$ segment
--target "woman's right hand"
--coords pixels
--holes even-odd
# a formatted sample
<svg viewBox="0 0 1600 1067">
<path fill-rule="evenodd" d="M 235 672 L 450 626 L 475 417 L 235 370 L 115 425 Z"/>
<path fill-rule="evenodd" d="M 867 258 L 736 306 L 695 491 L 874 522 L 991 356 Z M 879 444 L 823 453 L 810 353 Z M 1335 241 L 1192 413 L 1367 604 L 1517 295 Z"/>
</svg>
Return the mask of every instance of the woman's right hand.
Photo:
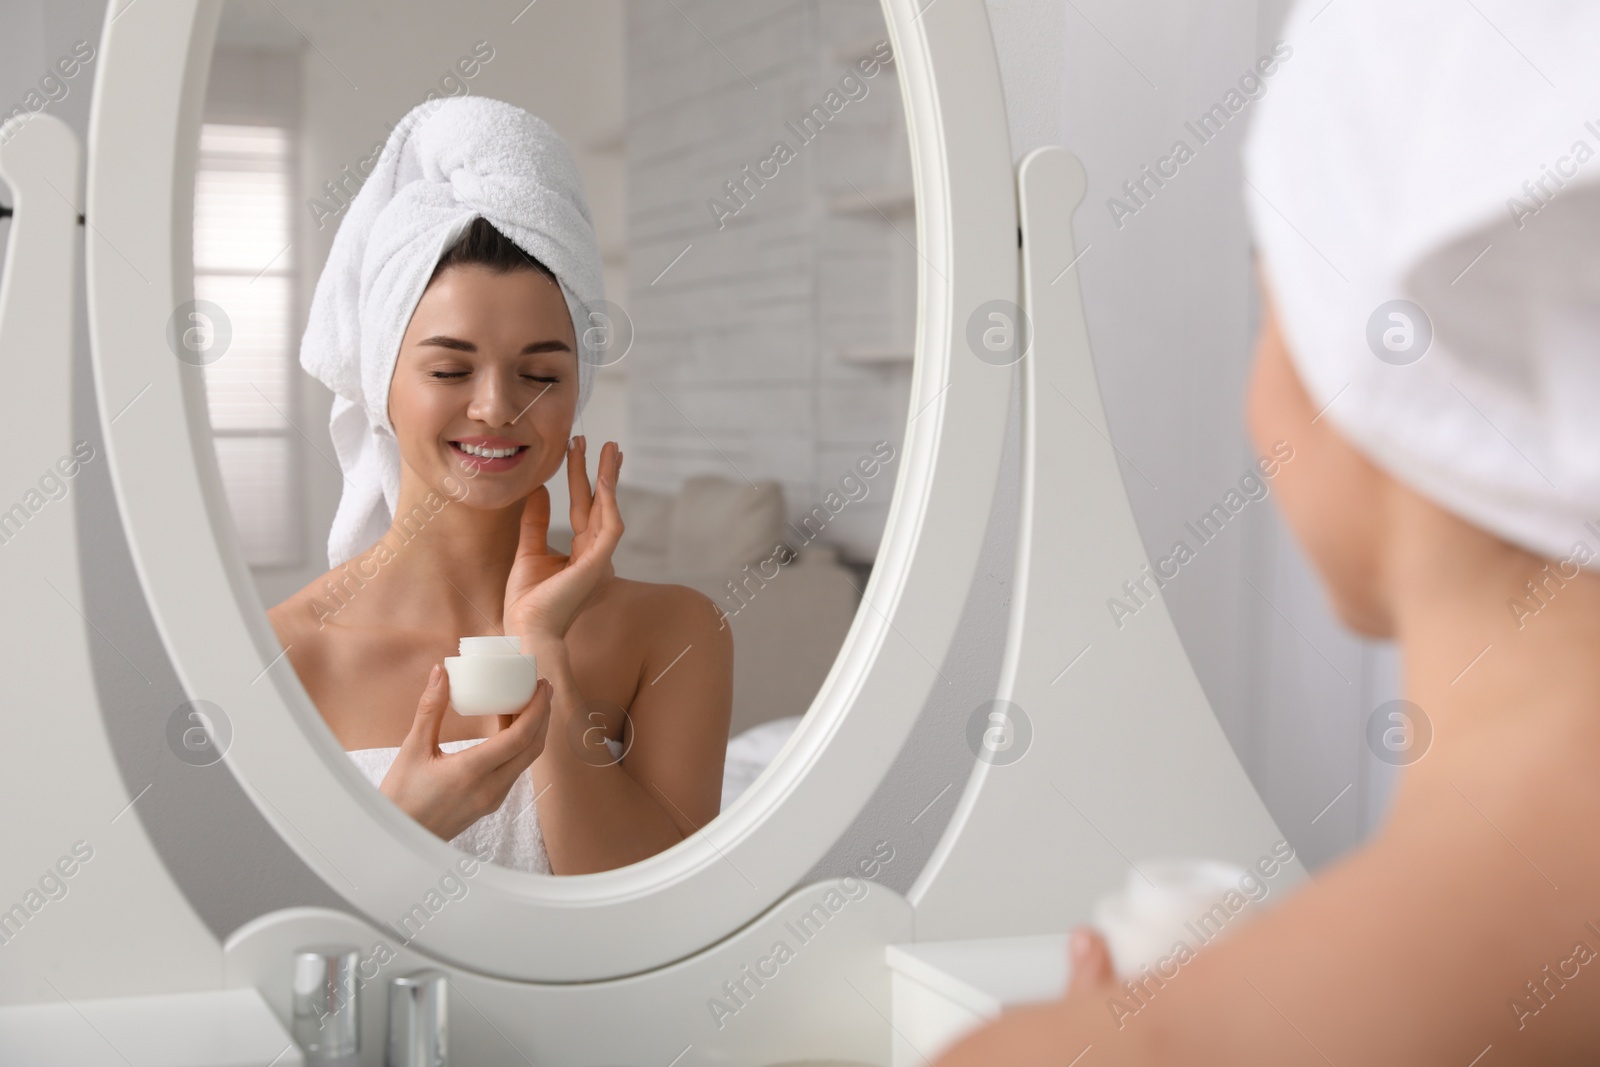
<svg viewBox="0 0 1600 1067">
<path fill-rule="evenodd" d="M 543 749 L 551 705 L 552 683 L 540 677 L 531 701 L 515 716 L 500 716 L 502 729 L 482 742 L 455 753 L 442 753 L 437 744 L 449 694 L 448 674 L 436 663 L 420 700 L 414 722 L 379 790 L 426 828 L 449 842 L 480 818 L 499 809 L 519 775 L 527 771 Z"/>
</svg>

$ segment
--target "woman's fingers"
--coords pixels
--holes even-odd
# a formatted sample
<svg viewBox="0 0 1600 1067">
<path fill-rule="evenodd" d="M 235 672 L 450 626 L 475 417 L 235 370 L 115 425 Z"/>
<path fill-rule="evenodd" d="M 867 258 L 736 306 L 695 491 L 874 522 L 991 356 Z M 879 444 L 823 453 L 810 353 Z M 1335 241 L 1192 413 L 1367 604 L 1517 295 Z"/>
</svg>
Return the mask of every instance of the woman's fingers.
<svg viewBox="0 0 1600 1067">
<path fill-rule="evenodd" d="M 449 682 L 442 664 L 436 663 L 432 668 L 427 682 L 422 692 L 412 726 L 406 739 L 406 743 L 420 743 L 428 746 L 428 751 L 436 752 L 441 725 L 448 702 Z"/>
<path fill-rule="evenodd" d="M 516 761 L 518 773 L 524 770 L 542 753 L 552 712 L 553 684 L 546 679 L 540 679 L 533 698 L 511 727 L 521 726 L 525 732 L 521 738 L 525 745 Z"/>
<path fill-rule="evenodd" d="M 475 776 L 486 777 L 501 775 L 509 779 L 527 768 L 541 752 L 550 713 L 553 688 L 548 679 L 539 678 L 531 701 L 512 719 L 511 725 L 459 754 L 468 758 Z"/>
<path fill-rule="evenodd" d="M 593 509 L 598 494 L 590 482 L 587 471 L 586 438 L 580 435 L 574 438 L 576 444 L 573 450 L 569 450 L 568 461 L 569 494 L 571 502 L 570 518 L 575 537 L 589 529 L 594 514 Z M 602 448 L 596 476 L 603 492 L 607 478 L 610 479 L 614 502 L 614 487 L 622 463 L 622 453 L 616 441 L 608 441 Z"/>
<path fill-rule="evenodd" d="M 606 518 L 616 526 L 615 535 L 620 538 L 622 530 L 622 519 L 617 498 L 617 489 L 622 461 L 622 456 L 620 449 L 615 452 L 610 475 L 603 486 L 606 506 Z"/>
<path fill-rule="evenodd" d="M 1104 937 L 1089 926 L 1080 926 L 1073 931 L 1069 940 L 1069 951 L 1071 972 L 1068 996 L 1091 990 L 1101 985 L 1114 981 L 1115 974 L 1110 952 Z"/>
<path fill-rule="evenodd" d="M 609 556 L 620 541 L 623 531 L 623 524 L 616 496 L 616 485 L 617 473 L 620 468 L 620 459 L 613 458 L 610 469 L 602 474 L 597 498 L 598 507 L 591 509 L 589 518 L 592 528 L 589 549 L 599 555 Z"/>
<path fill-rule="evenodd" d="M 574 538 L 574 560 L 592 555 L 597 544 L 607 553 L 620 539 L 622 530 L 620 510 L 616 495 L 616 483 L 621 464 L 620 453 L 613 442 L 608 442 L 598 469 L 598 483 L 587 510 L 584 536 Z"/>
<path fill-rule="evenodd" d="M 494 739 L 515 743 L 510 754 L 500 765 L 481 771 L 481 780 L 488 790 L 490 802 L 486 807 L 485 813 L 500 808 L 519 776 L 525 773 L 542 752 L 548 724 L 550 707 L 550 687 L 547 681 L 541 680 L 536 688 L 535 696 L 528 707 L 523 710 L 509 729 L 497 735 Z M 487 741 L 474 748 L 479 751 L 488 745 Z"/>
<path fill-rule="evenodd" d="M 518 555 L 533 554 L 548 555 L 548 534 L 550 515 L 550 493 L 544 484 L 540 484 L 525 501 L 519 532 Z"/>
<path fill-rule="evenodd" d="M 567 456 L 567 466 L 571 525 L 575 536 L 586 530 L 593 497 L 586 464 L 586 438 L 581 434 L 573 438 Z"/>
</svg>

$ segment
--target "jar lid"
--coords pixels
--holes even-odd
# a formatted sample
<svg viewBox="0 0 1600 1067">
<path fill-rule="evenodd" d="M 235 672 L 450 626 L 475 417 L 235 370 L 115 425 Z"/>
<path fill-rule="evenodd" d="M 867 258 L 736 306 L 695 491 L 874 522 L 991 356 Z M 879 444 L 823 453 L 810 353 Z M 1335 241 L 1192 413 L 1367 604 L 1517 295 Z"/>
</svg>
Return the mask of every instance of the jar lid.
<svg viewBox="0 0 1600 1067">
<path fill-rule="evenodd" d="M 521 655 L 520 638 L 502 635 L 485 636 L 461 637 L 459 644 L 459 654 L 463 656 L 490 655 Z"/>
</svg>

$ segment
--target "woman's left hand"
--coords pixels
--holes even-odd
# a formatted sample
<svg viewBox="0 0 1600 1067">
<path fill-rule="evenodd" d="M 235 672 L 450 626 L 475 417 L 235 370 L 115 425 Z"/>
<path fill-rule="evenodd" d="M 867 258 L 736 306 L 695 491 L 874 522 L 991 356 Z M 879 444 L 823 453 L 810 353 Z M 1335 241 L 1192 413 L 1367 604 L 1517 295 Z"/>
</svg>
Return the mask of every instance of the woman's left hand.
<svg viewBox="0 0 1600 1067">
<path fill-rule="evenodd" d="M 616 442 L 606 442 L 599 461 L 598 490 L 592 490 L 586 468 L 586 440 L 576 436 L 567 456 L 571 522 L 574 533 L 571 556 L 550 553 L 548 542 L 550 503 L 548 490 L 542 484 L 526 499 L 517 552 L 507 582 L 504 607 L 504 627 L 507 634 L 563 637 L 580 607 L 615 574 L 611 558 L 624 530 L 614 491 L 622 457 Z"/>
<path fill-rule="evenodd" d="M 1075 928 L 1069 941 L 1070 963 L 1069 988 L 1061 999 L 1008 1008 L 998 1020 L 968 1035 L 936 1060 L 936 1067 L 987 1067 L 998 1062 L 1013 1067 L 1055 1067 L 1074 1062 L 1091 1046 L 1096 1046 L 1093 1061 L 1101 1065 L 1140 1062 L 1125 1043 L 1107 1039 L 1109 1011 L 1104 1005 L 1119 992 L 1108 946 L 1102 936 L 1091 927 Z"/>
</svg>

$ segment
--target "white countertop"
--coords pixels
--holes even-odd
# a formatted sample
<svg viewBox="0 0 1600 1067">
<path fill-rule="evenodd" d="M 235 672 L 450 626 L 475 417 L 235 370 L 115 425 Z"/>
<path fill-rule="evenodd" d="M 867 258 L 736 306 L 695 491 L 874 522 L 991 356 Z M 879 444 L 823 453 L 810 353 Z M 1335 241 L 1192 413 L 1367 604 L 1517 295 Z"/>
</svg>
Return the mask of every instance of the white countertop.
<svg viewBox="0 0 1600 1067">
<path fill-rule="evenodd" d="M 241 988 L 162 995 L 76 1000 L 0 1006 L 0 1063 L 21 1067 L 251 1067 L 304 1067 L 304 1056 L 255 988 Z"/>
<path fill-rule="evenodd" d="M 1059 997 L 1064 993 L 1070 971 L 1066 934 L 906 943 L 886 946 L 886 962 L 892 971 L 914 979 L 983 1017 L 996 1017 L 1003 1007 Z"/>
</svg>

